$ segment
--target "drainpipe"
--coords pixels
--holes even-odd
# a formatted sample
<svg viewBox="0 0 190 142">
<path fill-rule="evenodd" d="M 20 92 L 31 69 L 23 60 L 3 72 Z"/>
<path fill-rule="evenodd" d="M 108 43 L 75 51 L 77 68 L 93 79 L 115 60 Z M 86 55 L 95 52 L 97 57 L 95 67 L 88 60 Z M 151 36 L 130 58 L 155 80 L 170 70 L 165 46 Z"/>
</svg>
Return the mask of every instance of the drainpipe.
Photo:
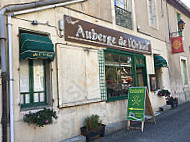
<svg viewBox="0 0 190 142">
<path fill-rule="evenodd" d="M 2 87 L 2 121 L 1 119 L 2 125 L 2 137 L 3 142 L 7 142 L 7 93 L 7 84 L 8 78 L 7 73 L 6 46 L 5 26 L 5 20 L 4 22 L 5 17 L 5 13 L 17 11 L 21 11 L 22 12 L 10 13 L 8 16 L 7 22 L 8 24 L 8 33 L 9 59 L 9 81 L 10 109 L 10 142 L 14 142 L 14 116 L 13 89 L 13 79 L 12 60 L 12 42 L 11 23 L 11 16 L 16 15 L 28 13 L 56 7 L 72 4 L 79 2 L 83 2 L 88 0 L 72 0 L 74 1 L 68 0 L 51 0 L 47 1 L 44 1 L 26 4 L 22 4 L 18 5 L 5 7 L 1 9 L 0 10 L 0 39 L 1 59 L 1 67 Z M 30 10 L 25 10 L 28 9 Z"/>
<path fill-rule="evenodd" d="M 11 17 L 9 14 L 7 18 L 8 34 L 8 41 L 9 53 L 8 51 L 9 57 L 9 92 L 10 96 L 9 94 L 10 112 L 10 134 L 11 142 L 14 142 L 14 108 L 13 93 L 13 76 L 12 61 L 12 34 L 11 34 L 12 32 L 11 25 L 12 27 L 11 22 Z"/>
<path fill-rule="evenodd" d="M 1 121 L 2 125 L 2 130 L 3 142 L 7 142 L 7 75 L 6 54 L 6 42 L 5 31 L 4 14 L 7 11 L 4 9 L 3 8 L 0 12 L 0 39 L 1 55 L 1 70 L 2 86 L 2 117 Z"/>
</svg>

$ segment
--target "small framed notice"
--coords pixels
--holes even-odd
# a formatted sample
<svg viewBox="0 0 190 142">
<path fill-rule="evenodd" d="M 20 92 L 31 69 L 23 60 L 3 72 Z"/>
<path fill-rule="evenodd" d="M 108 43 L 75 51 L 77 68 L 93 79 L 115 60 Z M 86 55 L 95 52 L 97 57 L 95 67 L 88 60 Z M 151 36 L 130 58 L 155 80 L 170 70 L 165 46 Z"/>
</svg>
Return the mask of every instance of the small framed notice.
<svg viewBox="0 0 190 142">
<path fill-rule="evenodd" d="M 150 82 L 150 90 L 152 91 L 156 91 L 157 89 L 157 82 L 156 75 L 154 74 L 149 74 Z"/>
</svg>

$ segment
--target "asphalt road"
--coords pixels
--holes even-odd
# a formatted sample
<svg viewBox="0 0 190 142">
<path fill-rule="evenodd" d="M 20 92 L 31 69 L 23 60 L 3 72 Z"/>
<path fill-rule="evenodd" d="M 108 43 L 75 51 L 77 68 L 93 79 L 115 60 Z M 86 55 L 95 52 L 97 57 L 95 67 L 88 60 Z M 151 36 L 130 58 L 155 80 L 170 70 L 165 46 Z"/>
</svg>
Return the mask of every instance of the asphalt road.
<svg viewBox="0 0 190 142">
<path fill-rule="evenodd" d="M 94 141 L 97 142 L 190 142 L 190 102 L 188 102 L 178 106 L 178 108 L 166 111 L 162 113 L 156 117 L 156 124 L 149 123 L 145 123 L 144 132 L 142 132 L 139 130 L 135 130 L 129 129 L 131 130 L 124 129 L 114 133 L 115 134 L 107 135 L 104 137 L 102 137 L 97 140 Z M 136 125 L 140 125 L 140 123 Z"/>
</svg>

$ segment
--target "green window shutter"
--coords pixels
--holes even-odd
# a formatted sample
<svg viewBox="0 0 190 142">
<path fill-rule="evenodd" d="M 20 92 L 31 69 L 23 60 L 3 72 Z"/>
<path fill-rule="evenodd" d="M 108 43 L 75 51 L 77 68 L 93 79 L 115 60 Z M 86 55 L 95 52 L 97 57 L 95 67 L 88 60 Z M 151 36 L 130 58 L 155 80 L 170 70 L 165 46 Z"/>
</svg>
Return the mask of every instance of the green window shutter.
<svg viewBox="0 0 190 142">
<path fill-rule="evenodd" d="M 106 91 L 105 76 L 105 70 L 104 55 L 104 51 L 103 50 L 99 50 L 98 52 L 99 66 L 99 74 L 100 88 L 101 96 L 101 100 L 106 100 L 107 97 L 105 96 L 107 96 L 106 93 L 107 95 Z"/>
<path fill-rule="evenodd" d="M 178 12 L 177 14 L 177 23 L 180 21 L 181 17 L 181 16 Z M 183 36 L 182 32 L 177 32 L 179 33 L 179 36 Z M 178 26 L 178 31 L 179 31 L 179 27 Z"/>
</svg>

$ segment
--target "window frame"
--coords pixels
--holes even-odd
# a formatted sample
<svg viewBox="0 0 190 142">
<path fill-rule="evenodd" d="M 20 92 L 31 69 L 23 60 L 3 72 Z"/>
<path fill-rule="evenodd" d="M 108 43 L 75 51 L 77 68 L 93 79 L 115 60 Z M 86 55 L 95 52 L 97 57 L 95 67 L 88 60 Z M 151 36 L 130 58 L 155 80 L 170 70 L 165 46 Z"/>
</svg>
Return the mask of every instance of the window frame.
<svg viewBox="0 0 190 142">
<path fill-rule="evenodd" d="M 150 0 L 148 0 L 147 0 L 147 4 L 148 14 L 148 19 L 149 23 L 148 21 L 150 27 L 154 28 L 158 30 L 159 30 L 159 23 L 158 18 L 157 5 L 157 0 L 151 0 L 152 1 L 154 1 L 155 7 L 155 12 L 154 10 L 155 14 L 155 20 L 156 24 L 152 24 L 151 22 L 151 18 L 150 9 Z"/>
<path fill-rule="evenodd" d="M 133 82 L 133 86 L 136 87 L 137 87 L 137 78 L 136 67 L 143 67 L 143 71 L 145 72 L 143 75 L 144 80 L 144 84 L 148 89 L 147 75 L 146 60 L 146 56 L 145 56 L 142 54 L 128 52 L 119 50 L 111 49 L 107 49 L 104 51 L 104 55 L 105 57 L 105 53 L 109 53 L 119 55 L 130 56 L 132 60 L 131 62 L 132 66 Z M 106 77 L 105 79 L 105 85 L 106 83 L 105 88 L 106 86 L 105 90 L 106 89 L 107 102 L 110 102 L 118 100 L 128 99 L 128 95 L 121 96 L 117 96 L 108 98 L 107 90 Z M 142 59 L 144 60 L 144 64 L 136 64 L 136 61 L 137 57 L 138 59 Z M 105 63 L 105 67 L 106 67 L 106 63 Z M 106 62 L 107 61 L 103 61 L 105 62 Z M 106 72 L 105 75 L 106 76 Z"/>
<path fill-rule="evenodd" d="M 19 102 L 21 110 L 28 110 L 41 108 L 46 107 L 52 107 L 53 103 L 52 86 L 52 61 L 48 59 L 39 58 L 39 59 L 43 59 L 44 63 L 45 61 L 44 70 L 45 77 L 44 80 L 44 91 L 45 89 L 44 96 L 44 102 L 42 103 L 37 103 L 30 105 L 32 104 L 27 104 L 21 105 L 21 101 L 20 94 L 21 94 L 20 89 L 20 68 L 19 71 Z M 50 33 L 48 32 L 44 32 L 32 30 L 31 29 L 19 28 L 19 45 L 20 43 L 20 35 L 23 33 L 33 34 L 35 35 L 46 36 L 50 38 Z M 37 59 L 30 59 L 33 60 L 39 60 Z M 20 57 L 19 59 L 19 65 L 20 63 Z M 23 96 L 23 102 L 25 98 Z M 20 51 L 20 48 L 19 49 Z"/>
<path fill-rule="evenodd" d="M 114 0 L 114 5 L 115 23 L 118 27 L 119 26 L 126 28 L 130 30 L 133 30 L 134 28 L 134 24 L 133 9 L 133 0 L 129 0 L 131 1 L 129 3 L 128 0 L 123 0 L 124 2 L 124 8 L 120 6 L 120 1 L 122 0 Z M 125 13 L 125 15 L 124 19 L 128 19 L 129 21 L 129 18 L 125 18 L 130 14 L 130 22 L 129 24 L 131 25 L 126 25 L 122 24 L 126 22 L 127 21 L 123 22 L 123 21 L 120 16 L 117 16 L 118 15 L 124 15 Z M 116 1 L 118 1 L 119 5 L 116 4 Z M 117 21 L 118 17 L 120 18 L 119 22 L 118 19 Z M 116 8 L 117 10 L 119 12 L 116 12 Z M 130 6 L 127 5 L 130 4 Z"/>
<path fill-rule="evenodd" d="M 177 19 L 177 26 L 178 36 L 180 36 L 184 37 L 183 34 L 183 30 L 180 32 L 179 30 L 178 23 L 182 18 L 181 19 L 181 15 L 178 11 L 176 15 Z M 182 39 L 184 39 L 183 37 Z"/>
<path fill-rule="evenodd" d="M 29 69 L 28 72 L 29 70 L 29 92 L 21 92 L 20 90 L 20 95 L 23 95 L 23 104 L 21 104 L 21 109 L 26 108 L 36 107 L 39 106 L 43 106 L 47 105 L 47 93 L 46 78 L 46 68 L 47 64 L 45 60 L 43 59 L 42 58 L 43 63 L 44 77 L 44 91 L 34 91 L 34 76 L 33 67 L 34 69 L 33 61 L 35 61 L 31 59 L 27 59 L 27 61 Z M 44 102 L 34 102 L 34 93 L 39 93 L 42 92 L 44 93 Z M 30 103 L 25 103 L 25 95 L 28 94 L 29 94 L 30 98 Z M 37 60 L 39 59 L 34 59 Z"/>
<path fill-rule="evenodd" d="M 180 64 L 181 72 L 182 82 L 184 87 L 188 87 L 189 81 L 188 69 L 187 58 L 187 57 L 180 56 Z M 185 83 L 185 80 L 183 78 L 183 72 L 184 74 L 182 67 L 182 60 L 185 61 L 186 68 L 186 72 L 185 76 L 187 77 L 187 83 Z"/>
</svg>

